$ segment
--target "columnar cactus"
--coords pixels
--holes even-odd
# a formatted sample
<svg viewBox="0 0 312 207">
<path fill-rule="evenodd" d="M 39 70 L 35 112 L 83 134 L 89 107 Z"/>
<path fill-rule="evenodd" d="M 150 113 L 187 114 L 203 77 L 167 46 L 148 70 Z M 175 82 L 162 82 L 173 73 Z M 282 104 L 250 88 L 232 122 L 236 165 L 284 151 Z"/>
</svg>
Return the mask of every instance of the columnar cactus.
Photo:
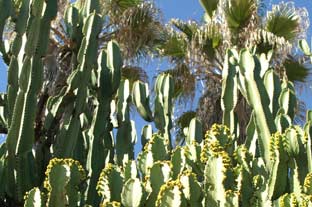
<svg viewBox="0 0 312 207">
<path fill-rule="evenodd" d="M 53 94 L 48 95 L 46 104 L 37 94 L 44 93 L 43 82 L 44 62 L 49 40 L 50 23 L 56 16 L 57 1 L 25 0 L 16 9 L 12 1 L 0 1 L 0 6 L 7 5 L 9 9 L 0 13 L 0 34 L 2 34 L 4 22 L 15 14 L 15 37 L 8 48 L 1 40 L 0 49 L 9 65 L 7 94 L 0 94 L 0 127 L 9 132 L 6 141 L 0 147 L 0 199 L 12 206 L 132 206 L 262 206 L 311 206 L 312 184 L 312 154 L 311 149 L 312 123 L 312 111 L 307 112 L 307 120 L 304 128 L 293 125 L 295 112 L 296 98 L 293 84 L 279 77 L 269 65 L 271 54 L 255 54 L 256 50 L 244 49 L 239 52 L 233 49 L 227 51 L 223 72 L 222 93 L 223 124 L 215 124 L 204 135 L 201 121 L 194 117 L 190 122 L 187 131 L 185 144 L 174 148 L 171 135 L 173 107 L 173 78 L 168 74 L 162 73 L 156 78 L 154 110 L 150 108 L 150 98 L 147 84 L 137 81 L 131 89 L 129 81 L 122 76 L 121 70 L 123 63 L 118 43 L 112 40 L 100 46 L 98 39 L 102 27 L 103 17 L 99 12 L 98 2 L 93 0 L 79 1 L 70 4 L 65 13 L 64 24 L 66 34 L 72 43 L 69 75 L 64 86 Z M 252 114 L 246 132 L 246 140 L 244 144 L 239 143 L 238 122 L 234 113 L 239 95 L 245 99 L 252 109 Z M 135 122 L 131 120 L 130 107 L 133 103 L 141 117 L 149 123 L 142 128 L 142 150 L 135 160 L 134 147 L 137 141 Z M 201 1 L 208 13 L 214 13 L 214 4 Z M 306 55 L 310 55 L 310 51 L 304 42 L 299 42 Z M 36 105 L 44 105 L 42 110 L 37 110 Z M 158 130 L 153 129 L 152 121 Z"/>
</svg>

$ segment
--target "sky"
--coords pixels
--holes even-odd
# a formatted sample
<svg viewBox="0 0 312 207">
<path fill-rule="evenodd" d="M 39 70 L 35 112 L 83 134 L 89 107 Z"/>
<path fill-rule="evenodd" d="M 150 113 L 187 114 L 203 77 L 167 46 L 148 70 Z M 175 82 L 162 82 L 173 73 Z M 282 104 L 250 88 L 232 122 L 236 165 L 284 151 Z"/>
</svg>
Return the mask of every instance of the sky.
<svg viewBox="0 0 312 207">
<path fill-rule="evenodd" d="M 154 0 L 157 6 L 163 13 L 163 21 L 166 22 L 173 18 L 177 18 L 183 20 L 193 20 L 200 21 L 204 11 L 200 5 L 198 0 Z M 311 99 L 312 95 L 312 77 L 308 83 L 308 87 L 304 87 L 304 89 L 300 94 L 300 99 L 304 101 L 306 105 L 307 109 L 312 108 L 312 103 Z M 0 92 L 6 91 L 7 75 L 7 66 L 5 65 L 0 56 Z M 312 16 L 312 0 L 294 0 L 296 7 L 305 7 Z M 140 137 L 141 129 L 145 123 L 139 116 L 136 116 L 135 119 L 137 130 L 138 137 Z M 166 64 L 161 66 L 153 64 L 149 64 L 146 69 L 149 71 L 155 71 L 156 67 L 162 70 L 168 69 Z M 267 0 L 265 1 L 268 11 L 271 7 L 271 4 L 275 4 L 281 1 L 276 0 Z M 310 27 L 308 35 L 308 40 L 311 40 L 312 34 L 312 27 Z M 140 144 L 136 146 L 136 153 L 141 148 Z M 187 107 L 192 108 L 196 107 L 196 103 L 193 102 L 192 106 Z M 312 23 L 312 19 L 310 16 L 310 20 Z M 199 91 L 197 97 L 200 93 Z M 150 84 L 150 88 L 152 87 Z"/>
</svg>

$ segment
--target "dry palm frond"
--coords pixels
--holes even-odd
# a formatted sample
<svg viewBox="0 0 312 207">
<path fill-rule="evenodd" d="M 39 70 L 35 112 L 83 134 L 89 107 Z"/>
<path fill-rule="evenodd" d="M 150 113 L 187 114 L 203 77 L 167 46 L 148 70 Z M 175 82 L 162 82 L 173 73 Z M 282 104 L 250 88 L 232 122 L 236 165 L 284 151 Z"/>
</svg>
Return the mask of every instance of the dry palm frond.
<svg viewBox="0 0 312 207">
<path fill-rule="evenodd" d="M 115 22 L 116 26 L 116 32 L 115 37 L 123 49 L 123 54 L 126 59 L 137 58 L 153 53 L 156 45 L 164 39 L 164 32 L 163 27 L 161 23 L 158 9 L 155 8 L 153 4 L 149 3 L 143 3 L 133 7 L 131 7 L 125 10 L 119 18 L 117 22 Z"/>
<path fill-rule="evenodd" d="M 256 46 L 256 53 L 259 54 L 265 53 L 266 55 L 269 51 L 273 50 L 273 55 L 271 63 L 273 65 L 277 68 L 281 68 L 287 57 L 291 52 L 292 48 L 292 44 L 288 41 L 283 38 L 284 37 L 279 37 L 270 32 L 267 31 L 262 29 L 257 29 L 252 33 L 251 37 L 248 42 L 247 46 L 249 47 Z"/>
<path fill-rule="evenodd" d="M 196 32 L 194 34 L 191 43 L 191 52 L 194 54 L 199 55 L 204 54 L 206 59 L 210 62 L 214 62 L 213 61 L 216 57 L 217 49 L 221 46 L 223 38 L 222 37 L 220 28 L 218 24 L 208 24 L 198 28 Z M 200 50 L 196 53 L 192 52 L 195 51 Z M 198 59 L 195 56 L 194 59 Z"/>
</svg>

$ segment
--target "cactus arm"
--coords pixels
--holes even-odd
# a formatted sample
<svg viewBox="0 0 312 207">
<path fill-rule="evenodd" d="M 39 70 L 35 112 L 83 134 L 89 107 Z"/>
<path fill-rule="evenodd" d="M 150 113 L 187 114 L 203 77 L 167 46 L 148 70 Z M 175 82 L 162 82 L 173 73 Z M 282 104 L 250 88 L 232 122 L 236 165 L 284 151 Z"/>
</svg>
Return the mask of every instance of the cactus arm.
<svg viewBox="0 0 312 207">
<path fill-rule="evenodd" d="M 122 164 L 127 161 L 133 159 L 134 159 L 134 145 L 136 142 L 137 138 L 135 125 L 134 121 L 128 121 L 123 123 L 122 124 L 122 125 L 118 130 L 116 138 L 116 148 L 117 160 L 118 164 Z"/>
<path fill-rule="evenodd" d="M 120 125 L 125 122 L 129 122 L 130 118 L 129 104 L 131 96 L 130 95 L 129 80 L 127 79 L 121 82 L 118 90 L 118 94 L 117 111 L 117 116 L 119 124 Z"/>
<path fill-rule="evenodd" d="M 18 90 L 18 78 L 19 68 L 18 61 L 16 57 L 17 56 L 13 56 L 12 55 L 11 60 L 8 70 L 8 84 L 7 88 L 8 98 L 8 116 L 9 114 L 8 121 L 8 126 L 10 126 L 12 117 L 12 114 L 14 109 L 14 105 L 15 103 Z"/>
<path fill-rule="evenodd" d="M 3 32 L 5 28 L 6 20 L 11 16 L 13 8 L 11 0 L 1 0 L 0 3 L 0 38 L 1 36 L 0 45 L 0 51 L 4 61 L 5 62 L 8 64 L 10 61 L 10 59 L 7 53 L 8 52 L 5 47 L 5 44 L 2 38 L 3 36 Z"/>
<path fill-rule="evenodd" d="M 123 187 L 123 189 L 121 193 L 121 203 L 126 207 L 138 207 L 143 206 L 143 203 L 145 199 L 146 195 L 144 188 L 142 184 L 138 178 L 130 178 L 130 179 L 126 181 Z"/>
<path fill-rule="evenodd" d="M 134 121 L 130 120 L 130 113 L 129 104 L 131 99 L 129 85 L 129 80 L 126 79 L 122 81 L 118 90 L 118 99 L 117 108 L 118 106 L 117 115 L 119 123 L 119 128 L 117 132 L 116 139 L 116 148 L 117 160 L 118 164 L 122 165 L 129 160 L 134 159 L 134 146 L 137 140 L 136 130 Z M 110 57 L 108 60 L 108 66 L 111 67 L 116 64 Z"/>
<path fill-rule="evenodd" d="M 142 151 L 144 148 L 144 147 L 152 137 L 153 132 L 152 127 L 152 125 L 148 124 L 150 125 L 146 125 L 142 128 L 141 137 Z"/>
<path fill-rule="evenodd" d="M 123 184 L 123 179 L 121 170 L 115 165 L 108 163 L 102 171 L 99 178 L 96 188 L 98 192 L 98 193 L 101 197 L 102 202 L 116 201 L 120 202 L 121 200 L 121 195 Z"/>
<path fill-rule="evenodd" d="M 258 141 L 259 141 L 260 152 L 263 157 L 268 167 L 270 163 L 269 152 L 269 141 L 272 133 L 276 132 L 276 127 L 274 122 L 272 113 L 270 112 L 269 105 L 269 98 L 264 86 L 259 75 L 260 69 L 256 67 L 255 61 L 253 57 L 248 50 L 243 50 L 240 54 L 240 73 L 244 75 L 244 78 L 246 87 L 247 99 L 254 111 L 255 123 L 257 131 L 259 137 Z"/>
<path fill-rule="evenodd" d="M 85 173 L 82 167 L 79 162 L 71 159 L 61 159 L 55 158 L 50 160 L 49 164 L 45 173 L 46 177 L 44 182 L 44 186 L 48 192 L 47 197 L 47 206 L 60 206 L 60 207 L 69 205 L 70 206 L 78 206 L 78 199 L 77 195 L 79 194 L 79 189 L 78 187 L 85 178 Z"/>
<path fill-rule="evenodd" d="M 79 45 L 81 41 L 82 35 L 81 31 L 79 27 L 79 12 L 77 8 L 71 5 L 66 9 L 64 17 L 64 22 L 66 26 L 66 32 L 68 36 L 69 36 L 71 40 Z"/>
<path fill-rule="evenodd" d="M 223 116 L 222 123 L 228 127 L 232 133 L 234 133 L 236 128 L 234 110 L 237 103 L 238 96 L 237 83 L 237 70 L 236 66 L 232 63 L 234 58 L 232 53 L 229 49 L 226 54 L 224 68 L 223 66 L 222 75 L 222 84 L 221 103 L 221 107 L 223 111 Z"/>
<path fill-rule="evenodd" d="M 70 179 L 70 171 L 68 166 L 60 165 L 54 165 L 49 174 L 49 181 L 48 181 L 51 186 L 51 189 L 49 194 L 48 203 L 49 206 L 56 206 L 65 207 L 66 205 L 66 193 L 65 188 Z"/>
<path fill-rule="evenodd" d="M 169 143 L 169 141 L 159 134 L 153 134 L 152 138 L 151 139 L 145 146 L 144 150 L 147 151 L 151 152 L 153 156 L 153 160 L 156 161 L 168 160 L 170 156 Z"/>
<path fill-rule="evenodd" d="M 290 127 L 291 126 L 291 122 L 292 122 L 289 116 L 285 114 L 281 113 L 277 114 L 277 115 L 275 119 L 275 123 L 277 127 L 277 131 L 282 132 L 280 133 L 284 133 L 286 129 Z"/>
<path fill-rule="evenodd" d="M 74 109 L 72 113 L 73 114 L 68 125 L 63 127 L 67 128 L 65 135 L 58 137 L 60 143 L 57 148 L 56 157 L 72 157 L 73 152 L 78 138 L 78 134 L 80 127 L 80 122 L 79 117 L 83 110 L 85 106 L 85 100 L 87 96 L 87 88 L 91 75 L 91 71 L 93 66 L 96 62 L 97 52 L 97 35 L 100 33 L 101 19 L 99 15 L 92 13 L 94 14 L 89 15 L 83 28 L 83 32 L 84 36 L 78 55 L 78 63 L 79 61 L 78 69 L 81 73 L 80 83 L 78 87 L 75 99 L 76 101 Z"/>
<path fill-rule="evenodd" d="M 289 156 L 287 150 L 288 142 L 287 138 L 283 135 L 277 132 L 271 137 L 270 147 L 272 164 L 269 181 L 268 186 L 269 184 L 269 197 L 274 200 L 285 193 L 287 188 L 287 180 L 288 168 L 288 164 Z"/>
<path fill-rule="evenodd" d="M 112 41 L 108 43 L 107 50 L 107 58 L 106 65 L 107 69 L 104 70 L 104 74 L 101 79 L 101 82 L 105 84 L 103 88 L 104 89 L 102 95 L 106 97 L 110 97 L 118 90 L 121 80 L 121 68 L 123 64 L 122 58 L 121 57 L 121 53 L 119 47 L 117 43 L 113 41 Z"/>
<path fill-rule="evenodd" d="M 190 171 L 184 171 L 179 177 L 178 181 L 179 180 L 183 188 L 182 187 L 182 191 L 187 202 L 191 207 L 198 207 L 202 206 L 202 202 L 203 196 L 202 188 L 199 182 L 197 181 L 196 174 L 195 174 Z"/>
<path fill-rule="evenodd" d="M 133 91 L 132 95 L 133 99 L 133 102 L 137 109 L 137 110 L 143 119 L 149 122 L 153 120 L 152 114 L 151 110 L 149 106 L 149 94 L 148 87 L 147 83 L 143 83 L 139 81 L 136 81 L 133 85 Z"/>
<path fill-rule="evenodd" d="M 8 128 L 8 107 L 7 94 L 5 93 L 0 93 L 0 130 L 2 134 L 7 134 Z"/>
<path fill-rule="evenodd" d="M 34 188 L 28 192 L 27 192 L 25 196 L 25 200 L 24 207 L 40 207 L 44 206 L 44 199 L 42 197 L 40 189 L 36 187 L 37 188 Z"/>
<path fill-rule="evenodd" d="M 91 127 L 88 133 L 90 141 L 90 148 L 88 153 L 87 166 L 89 173 L 90 180 L 88 184 L 87 194 L 87 203 L 94 205 L 99 205 L 100 200 L 96 195 L 96 189 L 91 187 L 95 185 L 100 175 L 101 171 L 106 163 L 104 162 L 99 162 L 99 159 L 104 160 L 111 161 L 108 159 L 114 155 L 113 142 L 110 132 L 111 129 L 109 120 L 110 114 L 110 104 L 112 99 L 112 95 L 116 92 L 117 89 L 114 82 L 120 83 L 120 68 L 118 66 L 109 68 L 107 66 L 107 60 L 121 57 L 117 54 L 118 50 L 116 43 L 110 42 L 107 50 L 113 50 L 117 51 L 117 52 L 109 52 L 101 51 L 101 52 L 98 58 L 98 72 L 99 76 L 97 81 L 99 89 L 98 94 L 98 102 L 94 114 L 94 118 L 92 122 Z M 109 57 L 112 55 L 116 55 L 116 57 Z M 106 88 L 107 84 L 110 87 Z"/>
<path fill-rule="evenodd" d="M 187 203 L 182 191 L 182 187 L 181 183 L 177 180 L 178 181 L 170 181 L 164 184 L 161 188 L 156 201 L 155 206 L 163 207 L 164 206 L 177 206 L 186 207 L 187 205 Z"/>
<path fill-rule="evenodd" d="M 280 110 L 282 109 L 284 113 L 290 117 L 293 121 L 295 115 L 296 105 L 297 102 L 295 94 L 295 90 L 293 85 L 291 82 L 287 82 L 285 79 L 282 84 L 282 89 L 279 98 L 279 102 Z"/>
<path fill-rule="evenodd" d="M 308 165 L 308 172 L 311 173 L 312 171 L 312 157 L 311 144 L 311 140 L 312 130 L 311 121 L 308 121 L 304 127 L 305 133 L 306 139 L 307 137 L 306 145 L 306 149 Z"/>
<path fill-rule="evenodd" d="M 170 75 L 162 74 L 157 77 L 155 84 L 156 99 L 155 100 L 154 121 L 156 126 L 169 142 L 170 144 L 170 148 L 172 148 L 172 142 L 171 138 L 170 131 L 172 127 L 172 122 L 171 118 L 172 114 L 172 99 L 174 88 L 174 84 L 173 79 Z"/>
<path fill-rule="evenodd" d="M 133 160 L 131 160 L 127 162 L 124 167 L 124 180 L 126 181 L 130 179 L 134 179 L 138 177 L 138 172 L 136 164 L 137 163 Z"/>
<path fill-rule="evenodd" d="M 281 85 L 280 81 L 278 77 L 273 70 L 274 69 L 269 69 L 264 75 L 264 83 L 265 87 L 270 99 L 270 103 L 269 107 L 273 117 L 276 117 L 279 107 L 278 98 L 281 91 Z"/>
<path fill-rule="evenodd" d="M 246 133 L 247 131 L 247 137 L 244 144 L 250 153 L 252 153 L 255 158 L 257 154 L 257 137 L 258 139 L 256 128 L 254 121 L 254 116 L 253 112 L 251 113 L 249 124 L 248 122 Z"/>
<path fill-rule="evenodd" d="M 182 147 L 179 146 L 173 150 L 171 157 L 172 169 L 172 178 L 175 179 L 177 178 L 179 174 L 183 172 L 186 166 L 186 162 L 185 151 Z"/>
<path fill-rule="evenodd" d="M 137 159 L 138 161 L 138 167 L 143 176 L 148 176 L 149 174 L 149 170 L 152 166 L 154 162 L 153 159 L 153 154 L 149 150 L 145 150 L 141 152 L 140 152 Z"/>
<path fill-rule="evenodd" d="M 289 148 L 288 146 L 289 151 L 288 153 L 293 157 L 297 166 L 296 169 L 300 183 L 303 184 L 305 177 L 309 172 L 309 159 L 308 161 L 310 155 L 307 154 L 307 147 L 312 147 L 307 145 L 308 141 L 307 136 L 302 129 L 298 126 L 292 126 L 286 130 L 285 133 L 286 136 L 289 141 Z"/>
<path fill-rule="evenodd" d="M 201 143 L 203 139 L 203 133 L 202 124 L 197 118 L 193 118 L 190 122 L 188 130 L 188 134 L 186 138 L 186 143 L 187 145 L 191 145 L 194 142 Z"/>
<path fill-rule="evenodd" d="M 226 190 L 223 183 L 226 176 L 225 174 L 226 170 L 226 168 L 223 163 L 223 159 L 221 155 L 216 157 L 210 156 L 206 164 L 204 175 L 205 175 L 205 184 L 204 188 L 205 198 L 205 206 L 209 205 L 210 206 L 218 206 L 219 203 L 221 206 L 225 205 L 226 201 L 225 194 Z"/>
<path fill-rule="evenodd" d="M 47 24 L 49 26 L 52 19 L 56 14 L 51 14 L 49 19 L 43 17 L 50 11 L 51 8 L 56 6 L 56 4 L 47 3 L 44 8 L 43 6 L 45 3 L 41 0 L 32 1 L 29 20 L 27 24 L 27 36 L 27 40 L 25 48 L 25 56 L 19 78 L 19 88 L 15 105 L 14 106 L 11 125 L 8 133 L 7 140 L 10 165 L 10 169 L 15 168 L 16 170 L 17 192 L 18 200 L 22 200 L 22 197 L 25 191 L 29 190 L 31 183 L 31 176 L 26 173 L 30 167 L 27 153 L 31 152 L 34 140 L 34 125 L 36 109 L 34 106 L 37 102 L 37 95 L 41 88 L 42 83 L 43 65 L 41 57 L 46 52 L 40 48 L 44 48 L 47 42 L 40 42 L 40 36 L 49 34 L 42 34 L 39 32 L 41 23 Z M 41 55 L 36 53 L 37 50 L 41 51 Z M 33 36 L 32 32 L 37 33 Z M 12 163 L 16 162 L 16 166 Z"/>
<path fill-rule="evenodd" d="M 149 179 L 151 185 L 152 191 L 149 197 L 148 197 L 146 205 L 149 206 L 155 206 L 155 203 L 157 199 L 157 196 L 160 190 L 162 185 L 166 183 L 170 179 L 171 175 L 171 169 L 170 162 L 166 161 L 158 161 L 153 164 L 154 165 L 150 168 L 150 172 Z"/>
</svg>

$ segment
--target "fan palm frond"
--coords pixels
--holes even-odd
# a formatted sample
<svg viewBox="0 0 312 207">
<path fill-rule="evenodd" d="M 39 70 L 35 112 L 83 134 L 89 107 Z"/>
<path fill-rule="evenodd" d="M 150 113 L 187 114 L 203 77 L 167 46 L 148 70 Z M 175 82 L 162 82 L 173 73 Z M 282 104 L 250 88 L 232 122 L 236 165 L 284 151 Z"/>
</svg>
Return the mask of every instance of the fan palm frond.
<svg viewBox="0 0 312 207">
<path fill-rule="evenodd" d="M 119 18 L 117 22 L 116 38 L 119 43 L 123 49 L 124 57 L 128 59 L 145 56 L 150 53 L 155 52 L 155 46 L 164 40 L 164 29 L 161 22 L 158 9 L 155 8 L 153 4 L 149 3 L 143 3 L 133 7 L 131 7 L 125 10 Z"/>
<path fill-rule="evenodd" d="M 191 40 L 198 27 L 196 23 L 191 21 L 187 22 L 184 22 L 180 20 L 176 19 L 172 19 L 170 22 L 172 25 L 185 34 L 188 40 Z"/>
<path fill-rule="evenodd" d="M 201 50 L 201 52 L 205 54 L 211 62 L 215 57 L 216 50 L 222 43 L 222 38 L 221 31 L 217 24 L 207 24 L 197 30 L 192 41 L 193 47 L 193 48 L 197 48 Z"/>
<path fill-rule="evenodd" d="M 306 24 L 303 20 L 305 19 L 304 14 L 304 10 L 296 9 L 293 3 L 289 2 L 286 3 L 282 2 L 281 3 L 277 5 L 273 5 L 272 11 L 268 12 L 267 15 L 265 26 L 266 30 L 280 37 L 284 37 L 287 41 L 292 41 L 296 39 L 300 33 L 305 32 L 304 30 L 306 29 L 304 24 Z"/>
<path fill-rule="evenodd" d="M 168 57 L 173 61 L 178 61 L 183 59 L 186 57 L 187 49 L 187 42 L 185 38 L 180 34 L 174 31 L 169 31 L 167 35 L 166 41 L 164 42 L 158 46 L 159 55 Z"/>
<path fill-rule="evenodd" d="M 292 81 L 293 82 L 302 82 L 302 83 L 306 82 L 307 78 L 311 73 L 312 65 L 306 62 L 304 62 L 297 57 L 293 56 L 288 56 L 288 57 L 284 63 L 284 65 L 286 73 L 288 80 Z"/>
<path fill-rule="evenodd" d="M 211 18 L 212 18 L 218 6 L 219 2 L 219 0 L 200 0 L 200 3 L 201 5 L 209 16 Z"/>
<path fill-rule="evenodd" d="M 225 16 L 228 26 L 231 30 L 237 30 L 242 28 L 243 27 L 247 26 L 248 23 L 253 14 L 257 12 L 257 0 L 228 0 L 226 1 L 225 2 L 225 7 L 224 12 Z"/>
</svg>

